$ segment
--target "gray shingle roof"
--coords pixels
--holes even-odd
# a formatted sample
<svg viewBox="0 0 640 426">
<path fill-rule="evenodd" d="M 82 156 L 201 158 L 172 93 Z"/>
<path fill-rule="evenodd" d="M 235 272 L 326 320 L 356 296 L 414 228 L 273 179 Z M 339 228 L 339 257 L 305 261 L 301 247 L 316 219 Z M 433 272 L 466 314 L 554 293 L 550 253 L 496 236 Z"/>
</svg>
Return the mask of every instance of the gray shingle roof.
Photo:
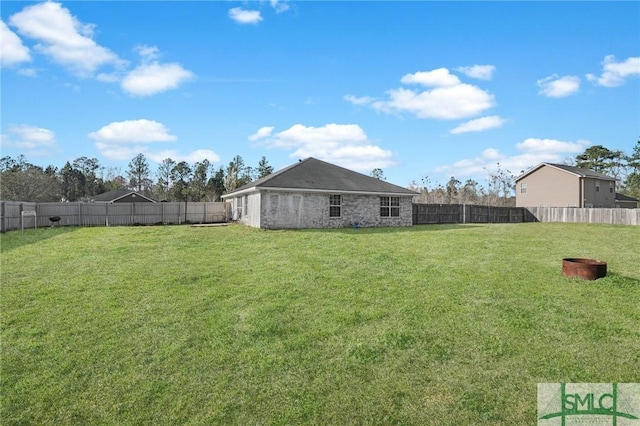
<svg viewBox="0 0 640 426">
<path fill-rule="evenodd" d="M 624 201 L 636 202 L 640 201 L 636 198 L 619 193 L 616 192 L 615 195 L 615 200 L 618 201 Z"/>
<path fill-rule="evenodd" d="M 127 189 L 118 189 L 110 191 L 100 194 L 93 196 L 93 201 L 102 202 L 112 202 L 125 197 L 131 194 L 135 194 L 141 197 L 155 202 L 156 201 L 139 193 L 135 191 Z"/>
<path fill-rule="evenodd" d="M 547 164 L 584 177 L 590 177 L 603 179 L 616 180 L 613 177 L 597 172 L 587 169 L 567 165 L 550 163 L 545 163 Z"/>
<path fill-rule="evenodd" d="M 538 165 L 525 172 L 519 176 L 515 180 L 516 182 L 544 166 L 549 166 L 560 169 L 567 172 L 574 174 L 581 177 L 587 177 L 605 180 L 610 180 L 615 181 L 615 178 L 604 174 L 587 169 L 562 164 L 548 163 L 545 162 Z"/>
<path fill-rule="evenodd" d="M 269 188 L 278 189 L 291 189 L 350 192 L 393 194 L 412 196 L 418 194 L 408 189 L 338 166 L 310 157 L 253 182 L 231 191 L 227 195 L 253 188 L 265 189 Z"/>
</svg>

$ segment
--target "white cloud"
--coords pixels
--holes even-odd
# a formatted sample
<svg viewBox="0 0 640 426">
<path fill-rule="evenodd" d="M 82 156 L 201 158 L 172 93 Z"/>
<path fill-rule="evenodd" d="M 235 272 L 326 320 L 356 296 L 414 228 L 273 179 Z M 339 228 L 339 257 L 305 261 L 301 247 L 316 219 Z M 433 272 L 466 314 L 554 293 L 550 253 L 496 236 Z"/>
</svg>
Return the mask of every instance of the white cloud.
<svg viewBox="0 0 640 426">
<path fill-rule="evenodd" d="M 119 73 L 100 73 L 96 75 L 96 80 L 100 82 L 107 83 L 117 83 L 121 81 L 122 77 Z"/>
<path fill-rule="evenodd" d="M 4 67 L 13 66 L 25 62 L 31 61 L 31 57 L 29 49 L 25 46 L 17 35 L 11 31 L 4 21 L 0 20 L 0 66 Z"/>
<path fill-rule="evenodd" d="M 183 68 L 180 64 L 172 63 L 162 64 L 155 61 L 150 63 L 144 63 L 127 74 L 121 82 L 121 86 L 124 91 L 132 95 L 139 96 L 151 96 L 169 90 L 176 88 L 185 81 L 195 77 L 192 72 Z"/>
<path fill-rule="evenodd" d="M 445 165 L 438 167 L 433 171 L 436 173 L 445 173 L 460 178 L 470 176 L 483 174 L 487 169 L 487 167 L 493 167 L 506 157 L 496 149 L 490 148 L 485 150 L 478 156 L 473 158 L 469 158 L 461 160 L 449 165 Z"/>
<path fill-rule="evenodd" d="M 449 132 L 453 134 L 457 134 L 469 132 L 478 132 L 494 128 L 499 128 L 505 123 L 504 119 L 498 116 L 488 116 L 472 120 L 461 124 Z"/>
<path fill-rule="evenodd" d="M 17 69 L 17 73 L 24 76 L 29 77 L 36 77 L 38 74 L 36 70 L 32 68 L 22 68 L 18 70 Z"/>
<path fill-rule="evenodd" d="M 151 160 L 159 163 L 168 157 L 176 161 L 185 161 L 192 163 L 206 159 L 212 162 L 217 162 L 221 159 L 214 151 L 201 149 L 185 154 L 172 149 L 156 150 L 151 149 L 152 144 L 159 142 L 164 143 L 177 141 L 177 137 L 171 134 L 164 124 L 152 120 L 138 119 L 111 123 L 88 135 L 92 139 L 96 140 L 95 145 L 102 156 L 111 160 L 126 161 L 141 153 Z"/>
<path fill-rule="evenodd" d="M 402 84 L 418 84 L 429 88 L 425 90 L 408 89 L 403 87 L 386 91 L 388 100 L 377 100 L 368 96 L 358 97 L 351 95 L 346 95 L 343 99 L 356 105 L 368 105 L 375 110 L 389 114 L 409 113 L 421 118 L 446 120 L 467 118 L 480 114 L 495 105 L 494 95 L 474 85 L 463 83 L 445 67 L 429 71 L 423 71 L 404 75 L 401 79 Z"/>
<path fill-rule="evenodd" d="M 457 67 L 456 70 L 472 78 L 484 80 L 491 80 L 495 71 L 495 66 L 491 65 L 472 65 L 474 66 Z"/>
<path fill-rule="evenodd" d="M 277 13 L 281 13 L 286 11 L 289 9 L 289 5 L 285 2 L 280 0 L 270 0 L 270 3 L 272 7 L 276 12 Z"/>
<path fill-rule="evenodd" d="M 205 160 L 205 159 L 212 163 L 216 163 L 220 161 L 220 157 L 215 151 L 200 149 L 187 154 L 182 154 L 174 150 L 167 150 L 156 152 L 148 152 L 144 155 L 156 163 L 160 163 L 165 159 L 170 158 L 175 161 L 178 162 L 184 161 L 191 164 Z"/>
<path fill-rule="evenodd" d="M 269 137 L 272 133 L 274 129 L 274 127 L 272 126 L 267 126 L 260 128 L 257 132 L 249 136 L 248 139 L 250 141 L 255 141 Z"/>
<path fill-rule="evenodd" d="M 111 160 L 120 161 L 128 161 L 138 154 L 142 153 L 146 158 L 157 163 L 161 163 L 164 159 L 169 158 L 177 162 L 184 161 L 191 164 L 207 159 L 212 163 L 220 162 L 220 158 L 218 154 L 211 150 L 197 150 L 184 154 L 176 150 L 152 150 L 149 145 L 143 144 L 132 144 L 128 145 L 103 143 L 104 142 L 96 142 L 95 146 L 103 157 Z"/>
<path fill-rule="evenodd" d="M 562 141 L 551 139 L 529 138 L 515 145 L 520 154 L 508 156 L 493 148 L 485 149 L 479 156 L 460 160 L 454 163 L 435 168 L 434 173 L 442 173 L 449 176 L 453 175 L 459 178 L 484 175 L 488 172 L 495 171 L 499 162 L 502 169 L 509 170 L 515 175 L 542 162 L 562 163 L 567 155 L 574 156 L 590 146 L 591 142 L 584 140 L 573 142 Z"/>
<path fill-rule="evenodd" d="M 263 20 L 260 11 L 247 10 L 237 7 L 236 7 L 229 10 L 229 17 L 236 22 L 242 24 L 256 24 Z"/>
<path fill-rule="evenodd" d="M 556 73 L 543 79 L 537 81 L 537 84 L 540 89 L 539 94 L 554 98 L 560 98 L 572 95 L 578 92 L 580 87 L 580 78 L 575 76 L 567 76 L 559 77 Z"/>
<path fill-rule="evenodd" d="M 138 96 L 150 96 L 179 87 L 184 82 L 194 77 L 193 73 L 177 63 L 161 63 L 157 61 L 160 55 L 159 49 L 155 46 L 139 45 L 133 49 L 141 56 L 141 64 L 132 70 L 126 70 L 128 63 L 106 48 L 99 45 L 93 40 L 94 25 L 82 23 L 60 4 L 53 2 L 43 2 L 26 8 L 12 16 L 9 22 L 23 35 L 36 40 L 35 50 L 48 56 L 55 62 L 68 68 L 80 77 L 91 77 L 103 66 L 110 65 L 114 68 L 108 72 L 99 72 L 95 77 L 97 81 L 108 83 L 120 83 L 122 90 L 131 95 Z M 6 36 L 3 23 L 2 38 L 2 49 L 5 50 L 5 44 L 10 43 L 14 51 L 16 46 L 13 32 Z M 34 75 L 33 69 L 29 74 Z"/>
<path fill-rule="evenodd" d="M 277 134 L 272 144 L 281 147 L 294 147 L 304 145 L 332 145 L 336 146 L 340 143 L 359 143 L 367 140 L 367 136 L 359 125 L 351 124 L 330 124 L 320 127 L 308 127 L 301 124 L 296 124 L 290 128 Z"/>
<path fill-rule="evenodd" d="M 401 82 L 405 84 L 419 84 L 430 87 L 435 87 L 454 86 L 460 84 L 460 81 L 458 77 L 450 73 L 447 68 L 440 68 L 430 71 L 422 72 L 418 72 L 411 74 L 406 74 L 401 78 Z"/>
<path fill-rule="evenodd" d="M 179 63 L 160 63 L 156 59 L 160 57 L 160 51 L 156 46 L 138 45 L 134 49 L 141 57 L 141 62 L 135 69 L 124 72 L 120 71 L 109 73 L 98 73 L 95 80 L 106 83 L 120 83 L 121 88 L 124 92 L 134 96 L 152 96 L 170 90 L 175 89 L 185 82 L 194 78 L 195 74 L 186 69 Z"/>
<path fill-rule="evenodd" d="M 353 95 L 345 95 L 343 99 L 355 105 L 364 105 L 369 104 L 375 101 L 375 98 L 369 97 L 370 96 L 357 97 Z"/>
<path fill-rule="evenodd" d="M 100 67 L 108 64 L 119 66 L 124 63 L 115 54 L 108 49 L 99 45 L 92 39 L 94 26 L 90 24 L 83 24 L 71 15 L 70 11 L 57 2 L 42 2 L 26 8 L 10 17 L 9 23 L 17 28 L 20 34 L 38 41 L 34 49 L 44 54 L 56 62 L 67 67 L 80 76 L 90 76 Z"/>
<path fill-rule="evenodd" d="M 409 112 L 420 118 L 431 119 L 458 119 L 470 117 L 479 114 L 495 105 L 494 96 L 487 92 L 475 86 L 467 84 L 459 84 L 454 86 L 440 87 L 420 92 L 401 88 L 388 91 L 389 101 L 376 101 L 371 104 L 374 109 L 387 113 L 402 112 Z"/>
<path fill-rule="evenodd" d="M 116 145 L 97 141 L 95 146 L 102 157 L 112 160 L 119 161 L 126 161 L 131 159 L 138 154 L 143 153 L 146 158 L 148 148 L 143 145 Z"/>
<path fill-rule="evenodd" d="M 630 57 L 622 62 L 617 62 L 614 55 L 607 55 L 603 61 L 603 69 L 602 73 L 599 77 L 592 74 L 587 74 L 587 78 L 591 81 L 601 86 L 610 87 L 615 87 L 624 84 L 626 78 L 634 76 L 640 76 L 640 57 Z"/>
<path fill-rule="evenodd" d="M 160 54 L 159 55 L 159 50 L 156 46 L 138 45 L 134 49 L 143 59 L 145 61 L 151 61 L 159 58 Z"/>
<path fill-rule="evenodd" d="M 161 123 L 152 120 L 142 119 L 137 120 L 130 120 L 118 122 L 113 122 L 103 127 L 99 130 L 95 132 L 89 133 L 89 137 L 99 142 L 110 144 L 142 143 L 163 142 L 171 142 L 177 139 L 175 135 L 171 135 L 166 127 Z"/>
<path fill-rule="evenodd" d="M 263 128 L 251 136 L 256 140 L 260 140 L 266 147 L 293 150 L 290 157 L 299 159 L 313 157 L 355 170 L 364 172 L 377 168 L 384 168 L 394 164 L 392 152 L 373 144 L 360 126 L 353 124 L 327 124 L 321 127 L 314 127 L 297 124 L 284 131 L 274 134 L 272 132 L 273 128 Z M 261 132 L 264 136 L 260 138 L 255 137 Z M 270 129 L 268 132 L 262 129 Z"/>
<path fill-rule="evenodd" d="M 583 140 L 579 140 L 575 142 L 568 142 L 550 139 L 529 138 L 520 143 L 516 144 L 516 147 L 523 152 L 532 153 L 554 154 L 575 153 L 580 153 L 591 144 L 589 141 Z"/>
<path fill-rule="evenodd" d="M 7 134 L 2 135 L 2 146 L 16 148 L 22 150 L 24 155 L 42 155 L 44 149 L 55 147 L 56 143 L 55 133 L 50 130 L 30 125 L 14 125 L 8 127 Z"/>
</svg>

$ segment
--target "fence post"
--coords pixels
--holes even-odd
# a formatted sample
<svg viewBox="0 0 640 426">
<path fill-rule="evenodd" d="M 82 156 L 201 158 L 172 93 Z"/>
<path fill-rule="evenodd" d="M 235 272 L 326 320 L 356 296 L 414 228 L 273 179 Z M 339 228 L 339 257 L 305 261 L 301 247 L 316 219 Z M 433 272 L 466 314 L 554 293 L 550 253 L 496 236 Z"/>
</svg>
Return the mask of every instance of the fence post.
<svg viewBox="0 0 640 426">
<path fill-rule="evenodd" d="M 4 233 L 5 232 L 6 224 L 5 219 L 6 221 L 5 203 L 4 201 L 0 201 L 0 233 Z"/>
</svg>

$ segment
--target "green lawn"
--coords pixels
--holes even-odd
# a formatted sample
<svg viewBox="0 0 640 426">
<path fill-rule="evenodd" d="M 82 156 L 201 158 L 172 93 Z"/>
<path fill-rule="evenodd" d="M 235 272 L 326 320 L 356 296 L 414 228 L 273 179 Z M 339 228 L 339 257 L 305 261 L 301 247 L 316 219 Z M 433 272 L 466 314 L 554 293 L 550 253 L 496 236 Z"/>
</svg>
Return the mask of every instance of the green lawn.
<svg viewBox="0 0 640 426">
<path fill-rule="evenodd" d="M 426 425 L 531 424 L 536 422 L 536 384 L 542 382 L 640 382 L 640 227 L 574 224 L 530 223 L 506 225 L 433 225 L 404 228 L 283 231 L 264 231 L 241 227 L 190 227 L 184 226 L 38 229 L 1 235 L 1 418 L 3 424 L 400 424 Z M 562 257 L 591 257 L 608 261 L 608 277 L 595 281 L 564 278 L 561 273 Z"/>
</svg>

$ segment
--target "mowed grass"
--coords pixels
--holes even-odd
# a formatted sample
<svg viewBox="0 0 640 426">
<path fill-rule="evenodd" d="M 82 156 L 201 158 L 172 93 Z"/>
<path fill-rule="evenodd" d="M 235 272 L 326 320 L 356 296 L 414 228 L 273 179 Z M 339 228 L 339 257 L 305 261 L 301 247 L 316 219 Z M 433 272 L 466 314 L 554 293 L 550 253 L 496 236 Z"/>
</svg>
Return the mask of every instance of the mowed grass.
<svg viewBox="0 0 640 426">
<path fill-rule="evenodd" d="M 395 424 L 421 425 L 535 424 L 537 382 L 640 382 L 640 227 L 575 224 L 533 223 L 504 225 L 434 225 L 409 228 L 267 231 L 242 227 L 135 227 L 38 229 L 1 235 L 1 416 L 3 424 Z M 589 257 L 608 261 L 608 277 L 595 281 L 564 278 L 561 273 L 562 257 Z"/>
</svg>

